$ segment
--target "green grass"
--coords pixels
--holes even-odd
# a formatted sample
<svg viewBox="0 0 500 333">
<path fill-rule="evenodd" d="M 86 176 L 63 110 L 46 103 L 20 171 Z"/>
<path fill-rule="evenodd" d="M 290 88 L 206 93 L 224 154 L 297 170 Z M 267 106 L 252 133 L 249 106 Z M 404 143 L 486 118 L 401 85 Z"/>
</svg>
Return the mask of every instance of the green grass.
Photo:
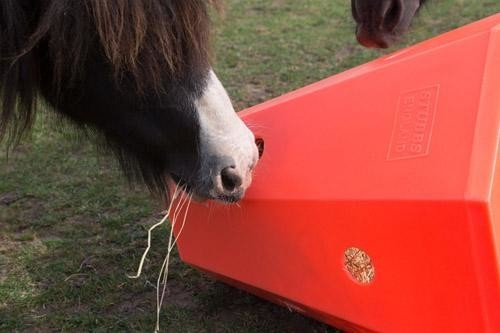
<svg viewBox="0 0 500 333">
<path fill-rule="evenodd" d="M 0 167 L 0 331 L 43 332 L 102 332 L 153 331 L 155 318 L 155 290 L 153 286 L 166 246 L 166 229 L 155 234 L 152 255 L 145 265 L 143 277 L 132 281 L 125 276 L 134 271 L 145 246 L 147 228 L 157 220 L 163 204 L 152 199 L 142 187 L 130 188 L 120 175 L 115 164 L 107 157 L 98 154 L 90 144 L 78 137 L 70 137 L 47 117 L 42 115 L 37 123 L 32 136 L 26 140 L 6 159 L 1 151 Z M 499 11 L 500 5 L 497 0 L 443 0 L 432 3 L 422 11 L 406 41 L 390 50 L 382 52 L 364 49 L 356 44 L 347 0 L 308 0 L 304 1 L 264 0 L 228 0 L 224 17 L 215 19 L 216 69 L 238 108 L 249 106 L 362 63 L 382 54 Z M 171 292 L 162 315 L 163 328 L 171 332 L 336 332 L 326 326 L 222 284 L 209 278 L 180 262 L 176 253 L 171 268 Z"/>
</svg>

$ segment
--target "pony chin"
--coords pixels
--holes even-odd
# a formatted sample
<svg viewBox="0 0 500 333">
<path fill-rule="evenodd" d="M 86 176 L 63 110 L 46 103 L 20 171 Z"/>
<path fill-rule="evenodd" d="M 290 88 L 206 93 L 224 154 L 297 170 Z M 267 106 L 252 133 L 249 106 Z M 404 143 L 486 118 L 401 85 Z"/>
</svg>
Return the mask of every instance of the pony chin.
<svg viewBox="0 0 500 333">
<path fill-rule="evenodd" d="M 169 202 L 176 199 L 184 192 L 190 196 L 190 200 L 192 200 L 198 203 L 203 203 L 208 202 L 209 198 L 200 195 L 193 191 L 187 189 L 187 186 L 175 181 L 171 175 L 166 177 L 165 185 L 166 183 L 166 195 Z"/>
</svg>

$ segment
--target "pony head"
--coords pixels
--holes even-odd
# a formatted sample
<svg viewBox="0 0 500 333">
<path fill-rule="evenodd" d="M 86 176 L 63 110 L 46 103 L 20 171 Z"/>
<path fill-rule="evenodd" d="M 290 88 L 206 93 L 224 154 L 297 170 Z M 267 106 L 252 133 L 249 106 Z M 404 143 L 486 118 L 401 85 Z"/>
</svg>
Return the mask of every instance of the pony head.
<svg viewBox="0 0 500 333">
<path fill-rule="evenodd" d="M 198 198 L 233 202 L 241 199 L 251 182 L 252 171 L 259 158 L 253 135 L 236 114 L 227 93 L 211 68 L 209 42 L 210 28 L 209 9 L 216 1 L 200 0 L 136 0 L 132 1 L 110 0 L 75 1 L 71 0 L 5 0 L 0 3 L 0 68 L 1 82 L 0 139 L 3 135 L 12 144 L 29 128 L 39 105 L 37 98 L 45 100 L 52 110 L 75 124 L 88 135 L 98 137 L 101 144 L 115 155 L 128 178 L 141 180 L 154 191 L 162 194 L 168 193 L 172 183 L 177 183 Z"/>
</svg>

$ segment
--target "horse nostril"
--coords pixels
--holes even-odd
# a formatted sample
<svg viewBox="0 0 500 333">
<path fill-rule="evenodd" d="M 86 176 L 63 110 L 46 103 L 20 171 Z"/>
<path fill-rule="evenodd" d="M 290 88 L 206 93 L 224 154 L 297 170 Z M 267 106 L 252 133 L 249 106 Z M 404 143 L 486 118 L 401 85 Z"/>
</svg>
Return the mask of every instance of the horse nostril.
<svg viewBox="0 0 500 333">
<path fill-rule="evenodd" d="M 401 0 L 392 0 L 389 6 L 383 15 L 383 18 L 381 23 L 381 27 L 383 31 L 388 32 L 393 32 L 398 25 L 402 19 L 403 10 Z"/>
<path fill-rule="evenodd" d="M 258 151 L 259 159 L 263 157 L 262 156 L 264 152 L 264 140 L 261 138 L 257 138 L 255 141 L 256 147 L 257 145 Z"/>
<path fill-rule="evenodd" d="M 229 191 L 233 191 L 242 184 L 243 181 L 242 178 L 234 167 L 230 166 L 225 168 L 221 171 L 221 179 L 224 190 Z"/>
</svg>

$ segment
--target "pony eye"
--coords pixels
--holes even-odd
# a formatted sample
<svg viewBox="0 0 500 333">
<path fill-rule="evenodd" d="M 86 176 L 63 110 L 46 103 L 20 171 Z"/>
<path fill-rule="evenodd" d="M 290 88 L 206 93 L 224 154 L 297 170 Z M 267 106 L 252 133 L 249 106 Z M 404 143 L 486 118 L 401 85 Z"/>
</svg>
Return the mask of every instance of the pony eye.
<svg viewBox="0 0 500 333">
<path fill-rule="evenodd" d="M 255 141 L 255 143 L 258 149 L 259 159 L 261 158 L 264 152 L 264 140 L 261 138 L 257 138 Z"/>
</svg>

